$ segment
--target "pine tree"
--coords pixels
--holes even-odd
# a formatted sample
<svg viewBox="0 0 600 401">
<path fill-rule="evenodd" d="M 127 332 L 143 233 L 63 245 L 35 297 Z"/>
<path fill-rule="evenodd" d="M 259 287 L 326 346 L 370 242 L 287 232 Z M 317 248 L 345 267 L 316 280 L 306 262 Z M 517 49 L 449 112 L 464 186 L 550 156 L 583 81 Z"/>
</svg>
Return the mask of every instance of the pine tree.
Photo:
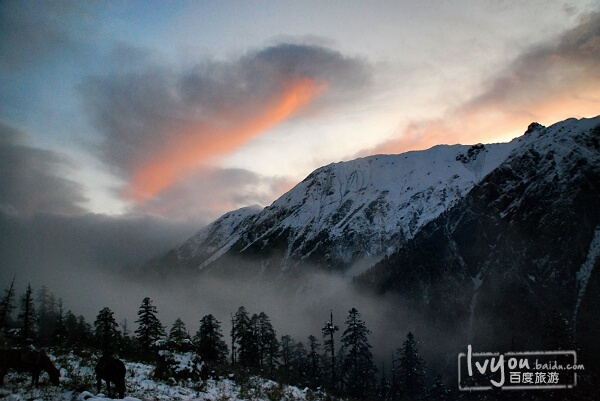
<svg viewBox="0 0 600 401">
<path fill-rule="evenodd" d="M 14 302 L 14 298 L 15 292 L 14 287 L 15 277 L 12 278 L 11 284 L 9 288 L 4 290 L 5 294 L 0 303 L 0 329 L 7 327 L 9 325 L 10 321 L 11 314 L 15 307 Z"/>
<path fill-rule="evenodd" d="M 165 329 L 157 317 L 157 308 L 153 306 L 150 297 L 145 297 L 138 311 L 138 318 L 136 321 L 138 327 L 135 331 L 137 342 L 140 348 L 142 358 L 149 358 L 156 344 L 156 342 L 165 336 Z"/>
<path fill-rule="evenodd" d="M 35 330 L 36 316 L 33 298 L 33 291 L 29 283 L 25 293 L 21 299 L 21 312 L 18 317 L 21 324 L 21 337 L 24 342 L 33 342 L 35 335 Z"/>
<path fill-rule="evenodd" d="M 296 342 L 292 349 L 292 357 L 291 364 L 293 375 L 292 373 L 291 378 L 292 382 L 296 385 L 305 387 L 308 383 L 309 374 L 308 361 L 308 353 L 305 347 L 302 342 Z"/>
<path fill-rule="evenodd" d="M 451 392 L 443 382 L 441 375 L 437 375 L 433 384 L 429 390 L 427 396 L 427 400 L 444 401 L 449 401 L 451 398 Z"/>
<path fill-rule="evenodd" d="M 322 329 L 322 334 L 324 339 L 324 351 L 326 355 L 329 354 L 331 359 L 330 366 L 330 388 L 333 390 L 336 386 L 336 359 L 335 354 L 334 333 L 339 331 L 339 327 L 333 324 L 333 318 L 332 311 L 330 311 L 330 320 L 326 322 L 325 326 Z"/>
<path fill-rule="evenodd" d="M 395 378 L 398 382 L 397 388 L 402 395 L 412 399 L 417 399 L 423 396 L 424 390 L 424 379 L 425 375 L 424 368 L 424 362 L 419 353 L 417 343 L 414 339 L 413 333 L 409 332 L 403 346 L 396 351 L 397 357 L 395 363 L 397 371 Z"/>
<path fill-rule="evenodd" d="M 237 362 L 243 367 L 252 369 L 258 366 L 258 345 L 256 339 L 256 314 L 251 321 L 245 307 L 241 306 L 236 313 L 233 319 L 232 337 L 234 337 L 237 345 Z"/>
<path fill-rule="evenodd" d="M 256 330 L 256 334 L 258 346 L 259 360 L 259 365 L 262 370 L 267 372 L 271 375 L 273 375 L 275 369 L 278 356 L 279 344 L 276 335 L 276 333 L 268 316 L 263 311 L 257 316 L 256 323 L 257 325 Z"/>
<path fill-rule="evenodd" d="M 54 333 L 56 329 L 58 309 L 58 305 L 57 300 L 54 294 L 50 291 L 48 298 L 47 308 L 48 318 L 48 323 L 46 329 L 47 331 L 48 343 L 52 343 L 54 339 Z"/>
<path fill-rule="evenodd" d="M 353 307 L 349 312 L 346 322 L 347 327 L 342 336 L 341 341 L 345 356 L 343 364 L 344 370 L 344 380 L 348 394 L 352 397 L 357 398 L 363 398 L 373 392 L 375 384 L 375 374 L 377 370 L 374 364 L 371 350 L 371 346 L 368 341 L 367 336 L 372 333 L 367 329 L 364 321 L 360 319 L 360 313 Z"/>
<path fill-rule="evenodd" d="M 308 338 L 308 344 L 309 348 L 308 353 L 308 360 L 310 372 L 309 377 L 309 386 L 314 389 L 321 385 L 322 366 L 320 352 L 320 344 L 315 336 L 311 335 Z"/>
<path fill-rule="evenodd" d="M 77 316 L 70 310 L 68 310 L 65 315 L 64 319 L 67 336 L 67 344 L 71 348 L 78 348 L 92 345 L 93 340 L 92 330 L 91 326 L 86 322 L 84 316 Z"/>
<path fill-rule="evenodd" d="M 281 369 L 283 378 L 286 383 L 290 383 L 291 376 L 290 372 L 293 366 L 294 351 L 295 345 L 295 340 L 292 339 L 290 335 L 283 335 L 280 340 L 281 350 Z"/>
<path fill-rule="evenodd" d="M 390 392 L 390 398 L 393 400 L 397 399 L 397 397 L 399 393 L 399 381 L 397 378 L 398 370 L 396 366 L 396 359 L 393 352 L 392 351 L 391 360 L 391 369 Z"/>
<path fill-rule="evenodd" d="M 377 384 L 376 392 L 377 398 L 380 400 L 386 400 L 391 399 L 391 385 L 386 376 L 384 364 L 382 362 L 382 374 L 381 379 L 378 385 Z"/>
<path fill-rule="evenodd" d="M 53 335 L 53 342 L 58 345 L 64 345 L 68 338 L 68 333 L 65 314 L 63 306 L 63 302 L 60 297 L 57 303 L 57 310 L 55 324 L 55 329 Z"/>
<path fill-rule="evenodd" d="M 344 376 L 344 363 L 345 357 L 344 350 L 341 346 L 336 353 L 335 362 L 335 366 L 336 372 L 340 372 L 337 375 L 337 380 L 334 384 L 333 390 L 336 390 L 342 393 L 345 391 Z"/>
<path fill-rule="evenodd" d="M 70 310 L 68 310 L 65 315 L 65 325 L 67 332 L 67 340 L 69 345 L 74 345 L 77 340 L 77 318 L 74 313 Z"/>
<path fill-rule="evenodd" d="M 80 315 L 77 318 L 75 334 L 77 339 L 76 344 L 83 347 L 91 345 L 93 338 L 92 329 L 90 324 L 86 322 L 84 316 Z"/>
<path fill-rule="evenodd" d="M 37 292 L 37 324 L 38 330 L 37 330 L 39 342 L 45 345 L 50 344 L 56 327 L 56 301 L 54 295 L 49 291 L 45 285 Z"/>
<path fill-rule="evenodd" d="M 222 365 L 226 362 L 228 350 L 226 344 L 223 339 L 223 335 L 221 331 L 221 323 L 211 314 L 205 316 L 201 319 L 199 328 L 194 338 L 194 343 L 196 346 L 196 351 L 201 357 L 205 361 L 210 364 Z"/>
<path fill-rule="evenodd" d="M 232 367 L 236 365 L 237 359 L 237 345 L 236 347 L 237 340 L 235 324 L 235 320 L 233 314 L 231 316 L 231 328 L 230 332 L 231 342 L 231 363 Z"/>
<path fill-rule="evenodd" d="M 174 323 L 169 333 L 169 340 L 173 345 L 176 350 L 181 351 L 188 351 L 191 347 L 191 339 L 184 322 L 178 317 Z"/>
<path fill-rule="evenodd" d="M 108 307 L 104 307 L 98 314 L 94 324 L 94 337 L 96 345 L 104 354 L 110 354 L 115 351 L 119 340 L 118 325 L 114 318 L 113 313 Z"/>
<path fill-rule="evenodd" d="M 120 323 L 121 329 L 121 342 L 119 346 L 120 351 L 124 357 L 133 357 L 135 353 L 134 346 L 134 342 L 131 336 L 129 325 L 127 319 L 125 319 Z"/>
</svg>

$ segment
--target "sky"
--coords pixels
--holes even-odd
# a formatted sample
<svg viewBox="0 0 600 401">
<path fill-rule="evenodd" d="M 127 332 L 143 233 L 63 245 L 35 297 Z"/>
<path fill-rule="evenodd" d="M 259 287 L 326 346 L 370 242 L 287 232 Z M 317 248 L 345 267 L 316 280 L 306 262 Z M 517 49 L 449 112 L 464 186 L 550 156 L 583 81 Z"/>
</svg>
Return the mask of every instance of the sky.
<svg viewBox="0 0 600 401">
<path fill-rule="evenodd" d="M 4 1 L 0 6 L 0 91 L 0 136 L 4 158 L 0 208 L 22 215 L 38 213 L 127 215 L 133 213 L 147 213 L 171 219 L 209 221 L 232 209 L 255 204 L 268 205 L 316 168 L 329 163 L 379 153 L 398 153 L 442 144 L 508 141 L 523 132 L 532 120 L 547 125 L 569 117 L 587 117 L 600 113 L 600 7 L 597 2 L 493 1 L 257 2 L 71 1 Z"/>
<path fill-rule="evenodd" d="M 381 153 L 399 153 L 443 144 L 504 142 L 522 134 L 533 120 L 546 125 L 571 117 L 590 117 L 600 114 L 600 4 L 596 1 L 487 0 L 467 1 L 219 1 L 14 1 L 0 1 L 0 215 L 2 219 L 0 247 L 4 280 L 18 270 L 29 280 L 39 266 L 92 263 L 101 267 L 132 260 L 171 246 L 229 210 L 256 204 L 267 206 L 318 167 L 331 163 Z M 69 282 L 63 271 L 54 281 Z"/>
</svg>

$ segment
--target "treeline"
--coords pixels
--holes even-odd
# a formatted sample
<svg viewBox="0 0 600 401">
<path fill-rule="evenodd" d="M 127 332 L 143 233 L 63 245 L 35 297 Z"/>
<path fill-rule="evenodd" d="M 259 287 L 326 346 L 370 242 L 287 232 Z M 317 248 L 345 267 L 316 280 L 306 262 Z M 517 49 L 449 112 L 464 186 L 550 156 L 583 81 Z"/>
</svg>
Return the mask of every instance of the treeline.
<svg viewBox="0 0 600 401">
<path fill-rule="evenodd" d="M 150 298 L 143 298 L 138 311 L 134 331 L 125 319 L 118 324 L 110 307 L 101 308 L 93 323 L 88 323 L 82 315 L 77 316 L 70 310 L 65 311 L 62 300 L 43 287 L 35 293 L 29 284 L 21 298 L 16 299 L 13 281 L 0 302 L 0 342 L 3 347 L 30 345 L 53 347 L 53 352 L 93 352 L 115 354 L 129 360 L 156 363 L 156 376 L 167 378 L 178 371 L 168 366 L 167 355 L 187 355 L 197 366 L 202 365 L 205 374 L 220 377 L 230 374 L 239 376 L 257 375 L 283 383 L 325 391 L 334 395 L 360 399 L 405 400 L 424 399 L 448 400 L 453 398 L 440 377 L 427 381 L 424 362 L 419 353 L 417 341 L 410 332 L 392 357 L 392 367 L 388 377 L 383 369 L 379 373 L 375 364 L 368 337 L 371 333 L 357 309 L 350 309 L 341 329 L 333 321 L 332 312 L 325 323 L 319 338 L 311 334 L 304 343 L 286 335 L 278 336 L 266 312 L 250 314 L 242 305 L 231 317 L 231 329 L 229 333 L 229 346 L 224 339 L 222 324 L 211 314 L 201 317 L 197 331 L 192 337 L 181 318 L 177 319 L 169 330 L 159 321 L 157 309 Z"/>
</svg>

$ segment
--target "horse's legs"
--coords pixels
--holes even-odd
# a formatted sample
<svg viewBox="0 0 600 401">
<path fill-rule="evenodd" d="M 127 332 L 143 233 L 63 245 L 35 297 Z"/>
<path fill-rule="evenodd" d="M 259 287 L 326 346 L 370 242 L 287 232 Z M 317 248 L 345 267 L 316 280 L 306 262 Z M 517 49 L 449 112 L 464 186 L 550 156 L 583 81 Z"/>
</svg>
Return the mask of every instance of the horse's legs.
<svg viewBox="0 0 600 401">
<path fill-rule="evenodd" d="M 101 390 L 101 379 L 97 377 L 97 393 L 99 394 Z"/>
<path fill-rule="evenodd" d="M 111 397 L 110 386 L 110 380 L 107 379 L 106 381 L 107 387 L 107 394 L 105 394 L 109 397 Z"/>
</svg>

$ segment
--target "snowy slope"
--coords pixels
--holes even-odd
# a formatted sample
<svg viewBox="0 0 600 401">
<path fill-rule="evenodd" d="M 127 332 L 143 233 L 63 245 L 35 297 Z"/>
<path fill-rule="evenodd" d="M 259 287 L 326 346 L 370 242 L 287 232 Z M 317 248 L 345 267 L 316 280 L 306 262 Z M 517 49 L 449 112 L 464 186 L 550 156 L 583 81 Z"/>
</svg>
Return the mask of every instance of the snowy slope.
<svg viewBox="0 0 600 401">
<path fill-rule="evenodd" d="M 508 143 L 467 145 L 440 145 L 424 151 L 415 151 L 397 155 L 377 155 L 346 162 L 333 163 L 318 169 L 272 204 L 261 210 L 257 207 L 245 208 L 227 214 L 203 229 L 174 252 L 177 257 L 164 265 L 181 268 L 212 269 L 226 263 L 223 255 L 256 260 L 276 271 L 285 271 L 292 267 L 304 264 L 359 274 L 384 256 L 393 253 L 402 242 L 413 237 L 426 224 L 453 206 L 490 173 L 506 162 L 533 146 L 539 154 L 544 153 L 551 147 L 568 151 L 568 131 L 579 132 L 594 125 L 595 121 L 570 119 L 547 128 L 535 123 L 531 124 L 524 135 Z"/>
<path fill-rule="evenodd" d="M 255 205 L 229 212 L 222 216 L 214 222 L 201 230 L 179 247 L 175 251 L 178 261 L 183 261 L 190 260 L 204 256 L 210 258 L 216 259 L 230 248 L 232 244 L 239 240 L 242 230 L 239 226 L 244 219 L 261 211 L 261 206 Z"/>
<path fill-rule="evenodd" d="M 485 145 L 440 145 L 424 151 L 416 151 L 398 155 L 378 155 L 346 162 L 334 163 L 318 169 L 267 208 L 260 210 L 255 206 L 228 213 L 200 231 L 188 241 L 174 251 L 177 256 L 177 264 L 201 269 L 211 265 L 226 253 L 255 254 L 275 245 L 283 255 L 276 263 L 281 270 L 305 262 L 331 268 L 346 268 L 366 258 L 376 259 L 392 252 L 400 240 L 413 237 L 420 227 L 446 210 L 506 159 L 511 152 L 521 144 L 517 139 L 509 143 Z"/>
<path fill-rule="evenodd" d="M 127 371 L 125 399 L 130 401 L 149 400 L 163 401 L 170 400 L 206 401 L 229 400 L 233 401 L 249 399 L 267 401 L 272 399 L 319 400 L 328 398 L 323 393 L 281 384 L 255 376 L 237 384 L 233 379 L 208 380 L 204 383 L 190 381 L 177 383 L 156 380 L 153 376 L 154 366 L 148 364 L 125 361 Z M 5 376 L 5 385 L 0 387 L 0 398 L 12 401 L 37 400 L 94 401 L 108 401 L 113 400 L 103 393 L 97 394 L 94 370 L 94 361 L 85 360 L 72 354 L 56 358 L 50 355 L 56 365 L 61 371 L 61 386 L 54 386 L 46 383 L 47 377 L 44 372 L 40 378 L 41 386 L 31 387 L 30 382 L 31 378 L 29 374 L 19 374 L 12 370 Z"/>
</svg>

